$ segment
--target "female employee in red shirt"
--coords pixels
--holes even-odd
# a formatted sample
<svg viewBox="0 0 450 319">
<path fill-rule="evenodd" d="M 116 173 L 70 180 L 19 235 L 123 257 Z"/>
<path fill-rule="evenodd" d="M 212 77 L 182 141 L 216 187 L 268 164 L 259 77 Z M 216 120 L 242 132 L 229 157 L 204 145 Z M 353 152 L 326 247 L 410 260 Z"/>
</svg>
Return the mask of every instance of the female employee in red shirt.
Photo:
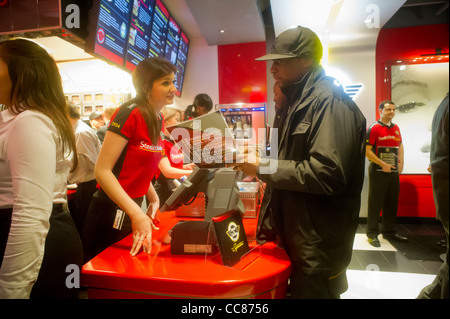
<svg viewBox="0 0 450 319">
<path fill-rule="evenodd" d="M 174 179 L 178 179 L 189 175 L 192 171 L 195 165 L 196 164 L 184 164 L 184 155 L 178 147 L 174 145 L 174 141 L 170 137 L 170 135 L 166 129 L 164 131 L 163 141 L 165 150 L 165 154 L 159 164 L 159 169 L 161 173 L 157 174 L 157 179 L 154 186 L 160 200 L 160 206 L 162 206 L 172 193 L 176 186 L 173 181 Z M 181 111 L 177 109 L 165 107 L 162 111 L 164 119 L 164 127 L 175 125 L 181 122 Z"/>
<path fill-rule="evenodd" d="M 136 98 L 122 105 L 112 116 L 95 168 L 95 177 L 99 185 L 99 190 L 94 194 L 86 220 L 83 236 L 83 243 L 85 255 L 85 262 L 112 244 L 133 232 L 133 242 L 130 253 L 134 257 L 142 246 L 147 253 L 151 252 L 152 229 L 156 228 L 153 222 L 159 207 L 159 199 L 151 183 L 164 152 L 163 142 L 161 138 L 163 121 L 160 112 L 165 105 L 172 104 L 176 89 L 174 84 L 176 69 L 171 63 L 164 59 L 158 58 L 150 58 L 139 63 L 132 75 L 133 83 L 136 90 Z M 147 213 L 140 209 L 144 194 L 149 202 Z"/>
</svg>

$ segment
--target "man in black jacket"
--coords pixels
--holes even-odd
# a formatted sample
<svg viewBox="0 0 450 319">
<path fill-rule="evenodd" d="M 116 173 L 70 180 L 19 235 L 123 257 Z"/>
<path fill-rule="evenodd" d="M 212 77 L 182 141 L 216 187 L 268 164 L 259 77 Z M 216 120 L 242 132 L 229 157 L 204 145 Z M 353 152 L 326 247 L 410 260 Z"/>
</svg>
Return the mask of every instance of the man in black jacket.
<svg viewBox="0 0 450 319">
<path fill-rule="evenodd" d="M 272 47 L 271 53 L 256 60 L 272 60 L 271 73 L 285 95 L 289 109 L 278 146 L 278 159 L 256 158 L 256 161 L 241 164 L 236 167 L 249 175 L 257 176 L 267 184 L 258 224 L 258 240 L 262 242 L 276 238 L 272 226 L 280 238 L 293 264 L 293 270 L 290 280 L 291 298 L 338 298 L 347 288 L 346 269 L 350 261 L 360 208 L 360 196 L 364 178 L 366 120 L 357 106 L 331 78 L 327 77 L 320 64 L 322 45 L 316 34 L 307 28 L 298 27 L 281 33 Z"/>
</svg>

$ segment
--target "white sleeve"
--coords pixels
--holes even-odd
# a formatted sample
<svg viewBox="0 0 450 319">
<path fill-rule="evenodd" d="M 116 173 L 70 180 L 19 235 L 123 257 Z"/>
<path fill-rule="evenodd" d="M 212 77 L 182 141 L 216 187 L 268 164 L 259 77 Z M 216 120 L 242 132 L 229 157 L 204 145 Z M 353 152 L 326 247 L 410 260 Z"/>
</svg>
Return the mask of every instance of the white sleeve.
<svg viewBox="0 0 450 319">
<path fill-rule="evenodd" d="M 11 226 L 4 256 L 0 272 L 0 298 L 29 298 L 32 287 L 38 276 L 44 253 L 45 240 L 49 227 L 49 220 L 52 209 L 56 159 L 56 130 L 51 120 L 47 117 L 36 112 L 24 112 L 17 117 L 6 142 L 6 149 L 7 163 L 11 172 L 14 202 Z"/>
</svg>

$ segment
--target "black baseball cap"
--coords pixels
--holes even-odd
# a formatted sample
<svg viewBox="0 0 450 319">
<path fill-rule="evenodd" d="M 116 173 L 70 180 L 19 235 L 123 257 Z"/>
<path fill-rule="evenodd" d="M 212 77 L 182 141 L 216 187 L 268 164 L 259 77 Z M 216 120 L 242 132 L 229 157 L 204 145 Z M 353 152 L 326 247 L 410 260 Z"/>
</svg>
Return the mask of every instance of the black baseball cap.
<svg viewBox="0 0 450 319">
<path fill-rule="evenodd" d="M 271 53 L 258 58 L 256 60 L 260 61 L 282 59 L 309 56 L 316 59 L 318 62 L 322 58 L 323 48 L 320 40 L 314 32 L 306 27 L 299 26 L 283 32 L 277 37 L 271 49 Z"/>
<path fill-rule="evenodd" d="M 93 112 L 89 115 L 89 120 L 97 119 L 98 118 L 102 116 L 102 114 L 98 112 L 95 111 Z"/>
</svg>

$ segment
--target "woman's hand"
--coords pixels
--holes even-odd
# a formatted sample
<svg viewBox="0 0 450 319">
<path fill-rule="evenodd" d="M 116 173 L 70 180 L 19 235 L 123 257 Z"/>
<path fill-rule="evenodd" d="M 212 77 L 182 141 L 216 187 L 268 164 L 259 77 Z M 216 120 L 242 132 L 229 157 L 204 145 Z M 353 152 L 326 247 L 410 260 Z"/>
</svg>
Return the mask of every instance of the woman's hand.
<svg viewBox="0 0 450 319">
<path fill-rule="evenodd" d="M 152 240 L 152 233 L 153 229 L 158 229 L 154 224 L 152 219 L 149 215 L 142 213 L 132 219 L 133 239 L 133 244 L 130 253 L 134 257 L 139 251 L 142 246 L 144 251 L 144 252 L 149 254 L 151 252 Z M 151 208 L 149 205 L 149 211 Z"/>
<path fill-rule="evenodd" d="M 130 217 L 132 220 L 133 240 L 133 244 L 130 253 L 134 257 L 139 251 L 142 246 L 145 253 L 150 254 L 152 246 L 152 231 L 159 229 L 156 225 L 158 221 L 156 217 L 160 204 L 159 198 L 151 183 L 146 196 L 148 203 L 148 207 L 146 215 L 141 211 L 137 214 L 130 214 Z"/>
<path fill-rule="evenodd" d="M 185 170 L 189 170 L 192 171 L 196 166 L 196 164 L 192 163 L 187 164 L 183 165 L 183 169 Z"/>
</svg>

